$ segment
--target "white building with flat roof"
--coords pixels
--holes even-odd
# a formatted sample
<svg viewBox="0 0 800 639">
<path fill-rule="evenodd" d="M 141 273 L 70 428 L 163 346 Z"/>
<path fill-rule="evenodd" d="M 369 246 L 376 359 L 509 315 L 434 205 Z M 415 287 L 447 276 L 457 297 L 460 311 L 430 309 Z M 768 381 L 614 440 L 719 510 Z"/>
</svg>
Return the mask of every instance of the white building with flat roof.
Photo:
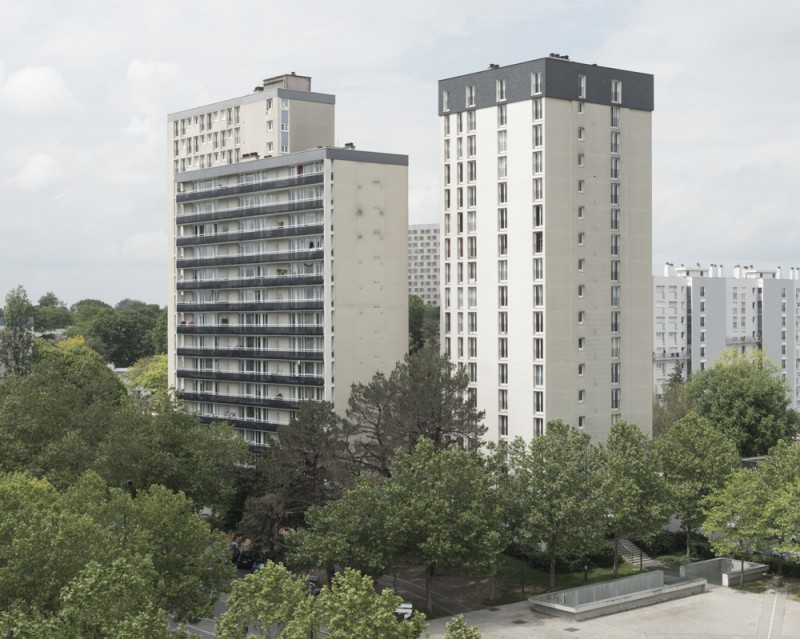
<svg viewBox="0 0 800 639">
<path fill-rule="evenodd" d="M 408 256 L 409 260 L 408 279 L 409 294 L 417 296 L 427 304 L 439 306 L 440 292 L 440 281 L 439 277 L 440 269 L 440 240 L 438 224 L 419 224 L 409 226 L 408 233 Z"/>
<path fill-rule="evenodd" d="M 289 424 L 302 399 L 328 400 L 341 415 L 346 410 L 351 383 L 368 382 L 377 371 L 389 372 L 404 355 L 408 346 L 407 243 L 407 156 L 333 147 L 333 96 L 310 93 L 310 79 L 292 75 L 266 81 L 252 95 L 169 115 L 170 150 L 178 155 L 170 160 L 170 221 L 169 378 L 190 409 L 207 421 L 224 420 L 232 424 L 252 446 L 263 446 L 278 427 Z"/>
<path fill-rule="evenodd" d="M 531 438 L 544 433 L 547 421 L 560 418 L 604 442 L 612 424 L 623 417 L 650 434 L 652 424 L 651 129 L 653 82 L 652 75 L 573 62 L 554 54 L 547 58 L 472 73 L 439 81 L 440 150 L 442 195 L 442 348 L 469 371 L 470 385 L 479 409 L 486 410 L 487 439 Z"/>
</svg>

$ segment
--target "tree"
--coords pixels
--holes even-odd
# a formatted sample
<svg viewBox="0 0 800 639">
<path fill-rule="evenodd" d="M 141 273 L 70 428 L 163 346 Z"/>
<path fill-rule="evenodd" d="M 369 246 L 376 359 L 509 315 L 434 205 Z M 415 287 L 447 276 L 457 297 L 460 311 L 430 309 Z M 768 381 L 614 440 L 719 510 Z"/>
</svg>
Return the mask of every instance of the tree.
<svg viewBox="0 0 800 639">
<path fill-rule="evenodd" d="M 257 462 L 257 492 L 247 500 L 242 525 L 245 533 L 259 546 L 276 553 L 276 542 L 280 541 L 280 529 L 284 526 L 290 513 L 302 513 L 312 506 L 322 506 L 338 497 L 344 487 L 352 483 L 352 473 L 347 462 L 346 447 L 346 432 L 341 419 L 337 416 L 328 402 L 304 401 L 290 424 L 279 429 L 271 445 Z"/>
<path fill-rule="evenodd" d="M 169 381 L 168 374 L 168 359 L 166 354 L 154 355 L 137 360 L 124 375 L 128 383 L 135 388 L 140 388 L 150 393 L 167 391 Z"/>
<path fill-rule="evenodd" d="M 459 615 L 446 625 L 447 633 L 445 639 L 481 639 L 481 636 L 476 627 L 467 625 L 463 615 Z"/>
<path fill-rule="evenodd" d="M 779 440 L 790 440 L 798 432 L 798 414 L 789 407 L 788 386 L 780 370 L 759 350 L 744 354 L 731 350 L 724 353 L 709 369 L 695 373 L 685 385 L 691 404 L 692 410 L 723 431 L 737 446 L 741 456 L 765 455 Z"/>
<path fill-rule="evenodd" d="M 0 331 L 0 362 L 5 368 L 8 374 L 15 375 L 26 375 L 30 372 L 32 363 L 33 335 L 33 330 L 30 325 L 33 310 L 24 288 L 20 285 L 7 294 L 3 311 L 3 327 Z"/>
<path fill-rule="evenodd" d="M 38 303 L 33 312 L 34 320 L 34 325 L 37 331 L 48 331 L 60 328 L 65 328 L 72 323 L 72 316 L 64 303 L 52 292 L 49 292 L 39 298 Z"/>
<path fill-rule="evenodd" d="M 308 589 L 303 581 L 288 571 L 283 565 L 268 561 L 258 572 L 233 582 L 227 605 L 227 611 L 221 615 L 215 635 L 218 639 L 243 639 L 248 635 L 250 626 L 259 626 L 264 629 L 275 639 L 306 639 L 310 636 L 316 636 L 316 631 L 319 625 L 313 613 L 311 596 Z"/>
<path fill-rule="evenodd" d="M 727 477 L 739 464 L 739 457 L 734 443 L 721 431 L 712 426 L 707 419 L 690 412 L 687 416 L 675 422 L 655 444 L 658 465 L 669 487 L 671 502 L 687 535 L 687 556 L 691 556 L 691 534 L 703 522 L 703 501 L 706 496 L 723 485 Z"/>
<path fill-rule="evenodd" d="M 355 637 L 368 637 L 372 639 L 416 639 L 421 636 L 425 626 L 425 616 L 415 611 L 410 620 L 399 620 L 395 615 L 395 611 L 402 602 L 401 598 L 388 589 L 383 590 L 380 594 L 376 593 L 373 580 L 355 570 L 345 569 L 343 573 L 337 574 L 330 585 L 321 592 L 315 605 L 315 609 L 326 632 L 326 636 L 332 639 L 351 639 Z"/>
<path fill-rule="evenodd" d="M 345 492 L 339 499 L 321 507 L 313 507 L 306 513 L 305 522 L 306 526 L 298 528 L 286 538 L 291 551 L 289 558 L 290 564 L 298 567 L 315 566 L 324 567 L 331 576 L 336 565 L 355 569 L 376 579 L 392 571 L 397 563 L 400 544 L 398 531 L 392 523 L 389 510 L 393 507 L 388 500 L 384 483 L 373 479 L 360 478 L 355 487 Z"/>
<path fill-rule="evenodd" d="M 410 453 L 420 438 L 427 438 L 440 450 L 454 444 L 467 448 L 477 446 L 486 428 L 481 424 L 485 412 L 476 409 L 474 400 L 468 392 L 469 379 L 466 370 L 459 369 L 452 364 L 447 356 L 440 353 L 437 346 L 429 344 L 416 353 L 408 355 L 397 365 L 388 378 L 379 372 L 368 385 L 353 384 L 347 414 L 352 426 L 354 436 L 352 447 L 353 455 L 365 471 L 387 476 L 390 472 L 390 461 L 398 448 Z"/>
<path fill-rule="evenodd" d="M 673 423 L 682 418 L 689 412 L 690 408 L 683 377 L 683 367 L 680 362 L 676 362 L 664 387 L 662 396 L 653 395 L 653 438 L 656 439 L 664 434 Z"/>
<path fill-rule="evenodd" d="M 398 452 L 393 461 L 392 473 L 385 485 L 391 527 L 397 531 L 398 553 L 424 569 L 428 608 L 432 612 L 431 581 L 440 572 L 463 567 L 468 563 L 472 570 L 491 570 L 503 546 L 498 515 L 491 500 L 489 476 L 481 464 L 477 453 L 460 450 L 454 447 L 439 451 L 429 439 L 421 438 L 411 453 Z"/>
<path fill-rule="evenodd" d="M 530 441 L 527 445 L 519 438 L 509 446 L 509 461 L 513 483 L 514 498 L 520 505 L 522 512 L 519 528 L 514 534 L 525 546 L 534 547 L 544 543 L 550 566 L 550 589 L 555 587 L 556 558 L 574 555 L 577 548 L 587 553 L 591 546 L 600 543 L 604 526 L 602 503 L 598 490 L 598 473 L 599 459 L 597 449 L 590 445 L 589 436 L 559 420 L 548 422 L 545 434 Z"/>
<path fill-rule="evenodd" d="M 646 541 L 654 536 L 669 520 L 671 513 L 666 484 L 657 471 L 651 440 L 636 426 L 620 420 L 612 426 L 602 460 L 600 493 L 607 515 L 607 530 L 614 538 L 614 576 L 618 575 L 619 539 L 629 537 Z"/>
<path fill-rule="evenodd" d="M 434 305 L 425 303 L 422 299 L 415 295 L 409 295 L 409 352 L 413 354 L 419 350 L 430 340 L 438 345 L 439 321 L 439 308 Z"/>
</svg>

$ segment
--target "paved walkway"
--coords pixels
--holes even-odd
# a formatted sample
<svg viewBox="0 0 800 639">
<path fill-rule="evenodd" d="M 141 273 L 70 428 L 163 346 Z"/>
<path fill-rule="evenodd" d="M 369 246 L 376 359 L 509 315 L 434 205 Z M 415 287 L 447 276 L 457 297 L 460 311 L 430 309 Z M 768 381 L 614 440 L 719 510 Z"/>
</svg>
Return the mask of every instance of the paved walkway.
<svg viewBox="0 0 800 639">
<path fill-rule="evenodd" d="M 484 639 L 595 639 L 800 639 L 800 602 L 788 600 L 784 589 L 779 589 L 763 594 L 756 594 L 729 588 L 711 586 L 706 593 L 584 621 L 573 621 L 532 612 L 531 603 L 523 602 L 500 607 L 494 611 L 482 610 L 464 614 L 468 623 L 477 627 Z M 445 626 L 449 619 L 437 619 L 429 623 L 430 639 L 442 639 L 445 635 Z"/>
</svg>

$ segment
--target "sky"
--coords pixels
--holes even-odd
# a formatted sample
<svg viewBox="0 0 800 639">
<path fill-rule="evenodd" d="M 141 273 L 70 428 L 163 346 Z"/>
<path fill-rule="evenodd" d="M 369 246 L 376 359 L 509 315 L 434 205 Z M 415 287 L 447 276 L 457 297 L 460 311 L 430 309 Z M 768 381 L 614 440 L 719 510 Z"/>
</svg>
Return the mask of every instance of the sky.
<svg viewBox="0 0 800 639">
<path fill-rule="evenodd" d="M 126 297 L 165 305 L 168 293 L 167 236 L 167 113 L 250 93 L 265 78 L 293 71 L 312 76 L 312 90 L 336 95 L 336 143 L 354 142 L 360 149 L 409 155 L 409 222 L 436 222 L 438 214 L 437 80 L 559 53 L 577 61 L 650 73 L 655 75 L 655 111 L 653 117 L 653 273 L 661 274 L 664 262 L 724 265 L 729 276 L 737 263 L 765 268 L 800 266 L 796 187 L 800 186 L 800 37 L 800 2 L 789 0 L 507 0 L 498 4 L 475 0 L 331 1 L 217 0 L 139 0 L 133 4 L 103 0 L 0 0 L 0 233 L 0 298 L 21 283 L 33 302 L 50 290 L 68 305 L 89 297 L 113 304 Z"/>
</svg>

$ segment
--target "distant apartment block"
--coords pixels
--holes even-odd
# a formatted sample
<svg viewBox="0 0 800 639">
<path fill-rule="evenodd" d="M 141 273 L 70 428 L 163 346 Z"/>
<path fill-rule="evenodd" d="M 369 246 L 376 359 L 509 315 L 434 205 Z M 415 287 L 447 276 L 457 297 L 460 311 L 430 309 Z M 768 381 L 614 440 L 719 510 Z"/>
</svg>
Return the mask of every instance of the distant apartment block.
<svg viewBox="0 0 800 639">
<path fill-rule="evenodd" d="M 732 276 L 726 276 L 722 265 L 685 267 L 666 264 L 663 276 L 653 277 L 654 327 L 653 377 L 655 392 L 661 394 L 665 383 L 676 364 L 681 364 L 685 376 L 706 369 L 728 348 L 744 353 L 760 348 L 780 368 L 790 387 L 792 407 L 800 407 L 800 269 L 790 268 L 786 278 L 781 270 L 759 270 L 751 266 L 735 266 Z"/>
<path fill-rule="evenodd" d="M 409 294 L 418 296 L 427 304 L 439 305 L 440 241 L 438 224 L 422 224 L 418 225 L 410 225 L 408 231 L 408 280 Z"/>
<path fill-rule="evenodd" d="M 407 157 L 334 147 L 333 95 L 310 93 L 310 78 L 292 74 L 267 80 L 250 95 L 172 114 L 167 120 L 170 145 L 170 237 L 169 356 L 170 380 L 190 409 L 207 421 L 228 421 L 252 446 L 264 446 L 276 428 L 289 424 L 302 399 L 328 400 L 340 414 L 345 411 L 352 382 L 368 382 L 376 371 L 388 372 L 406 352 L 408 341 L 407 306 Z"/>
</svg>

